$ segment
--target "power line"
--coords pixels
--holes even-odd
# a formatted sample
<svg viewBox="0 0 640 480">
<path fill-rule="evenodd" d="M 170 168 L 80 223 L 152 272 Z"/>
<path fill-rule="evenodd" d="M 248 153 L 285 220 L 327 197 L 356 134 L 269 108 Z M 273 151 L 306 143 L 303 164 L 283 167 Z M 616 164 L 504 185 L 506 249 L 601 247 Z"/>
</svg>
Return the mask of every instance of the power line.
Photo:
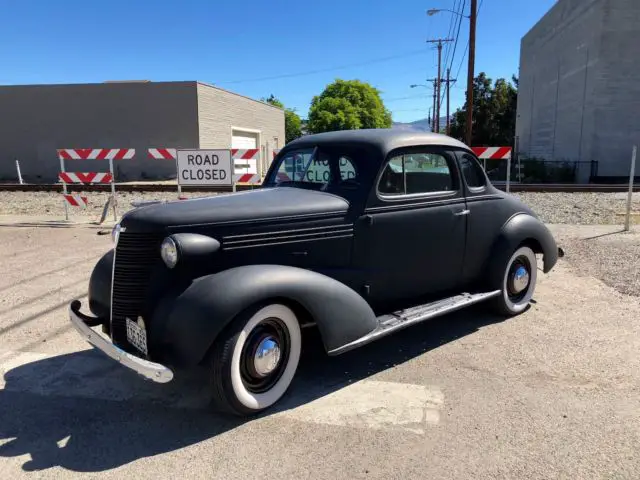
<svg viewBox="0 0 640 480">
<path fill-rule="evenodd" d="M 390 102 L 403 100 L 424 98 L 424 95 L 415 95 L 411 96 L 398 97 L 388 98 L 381 99 L 385 102 Z"/>
<path fill-rule="evenodd" d="M 458 27 L 456 35 L 456 40 L 453 49 L 453 54 L 450 60 L 452 60 L 451 61 L 448 68 L 451 68 L 455 59 L 455 56 L 460 35 L 461 26 L 463 18 L 464 10 L 466 6 L 466 0 L 463 0 L 460 11 L 460 15 L 458 19 Z"/>
<path fill-rule="evenodd" d="M 455 24 L 458 19 L 452 12 L 450 15 L 451 19 L 450 20 L 449 30 L 447 35 L 447 39 L 451 37 L 453 32 L 455 29 Z M 451 52 L 451 45 L 447 44 L 445 48 L 445 56 L 444 65 L 446 66 L 449 60 Z M 458 0 L 454 0 L 453 10 L 454 12 L 458 10 L 457 3 L 458 5 Z M 463 1 L 466 2 L 466 0 Z M 463 12 L 458 12 L 461 13 Z"/>
<path fill-rule="evenodd" d="M 461 59 L 461 61 L 456 74 L 456 79 L 458 78 L 466 55 L 468 51 L 469 45 L 469 41 L 468 39 L 465 50 Z M 478 16 L 482 6 L 484 0 L 480 0 L 476 16 Z"/>
<path fill-rule="evenodd" d="M 458 13 L 458 26 L 453 49 L 453 54 L 451 57 L 451 62 L 447 68 L 450 69 L 453 65 L 455 59 L 455 55 L 457 50 L 457 45 L 459 40 L 462 21 L 464 17 L 464 9 L 466 5 L 466 0 L 463 0 L 460 5 L 460 9 Z M 456 75 L 455 79 L 452 85 L 449 85 L 449 88 L 453 88 L 458 76 Z M 442 102 L 444 99 L 445 92 L 443 92 L 440 101 Z M 445 60 L 445 65 L 447 64 L 447 60 Z"/>
<path fill-rule="evenodd" d="M 422 54 L 429 52 L 425 49 L 421 49 L 401 54 L 373 59 L 366 61 L 326 68 L 293 73 L 284 74 L 267 77 L 220 82 L 216 83 L 219 85 L 244 83 L 264 81 L 310 75 L 338 70 L 342 69 L 379 63 L 401 58 L 405 58 Z"/>
</svg>

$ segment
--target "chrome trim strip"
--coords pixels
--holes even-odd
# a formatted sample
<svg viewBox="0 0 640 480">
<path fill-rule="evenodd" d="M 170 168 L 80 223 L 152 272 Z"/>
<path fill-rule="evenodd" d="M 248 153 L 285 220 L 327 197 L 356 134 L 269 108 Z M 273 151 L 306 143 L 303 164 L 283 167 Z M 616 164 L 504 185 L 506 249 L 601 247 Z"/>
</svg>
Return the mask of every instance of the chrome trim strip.
<svg viewBox="0 0 640 480">
<path fill-rule="evenodd" d="M 229 251 L 230 250 L 242 249 L 260 247 L 265 247 L 277 245 L 306 242 L 311 241 L 319 241 L 332 239 L 347 238 L 351 238 L 354 236 L 352 232 L 351 234 L 317 238 L 295 240 L 267 243 L 226 247 L 223 244 L 223 250 Z"/>
<path fill-rule="evenodd" d="M 495 291 L 477 294 L 469 294 L 467 293 L 459 295 L 462 298 L 451 297 L 435 302 L 430 309 L 427 305 L 425 313 L 411 318 L 411 316 L 403 321 L 401 315 L 396 314 L 384 315 L 378 318 L 378 327 L 368 334 L 347 344 L 334 349 L 327 353 L 332 356 L 338 355 L 366 344 L 402 329 L 413 325 L 454 311 L 488 299 L 500 295 L 501 290 L 493 290 Z M 391 326 L 384 326 L 390 320 L 396 320 Z M 419 306 L 414 308 L 418 310 Z"/>
<path fill-rule="evenodd" d="M 426 208 L 433 206 L 438 206 L 455 205 L 465 203 L 466 199 L 463 197 L 455 197 L 457 198 L 416 203 L 405 203 L 397 205 L 391 205 L 365 208 L 365 213 L 371 213 L 413 209 Z"/>
<path fill-rule="evenodd" d="M 322 235 L 326 235 L 330 236 L 336 234 L 349 233 L 353 233 L 354 229 L 353 227 L 349 227 L 341 230 L 336 230 L 328 232 L 315 232 L 303 234 L 291 235 L 275 235 L 267 237 L 256 238 L 246 239 L 239 240 L 227 241 L 223 239 L 223 245 L 234 245 L 243 243 L 256 242 L 262 242 L 267 241 L 284 239 L 291 238 L 298 238 L 317 237 L 317 239 L 323 239 Z"/>
<path fill-rule="evenodd" d="M 468 203 L 485 200 L 499 200 L 503 199 L 503 197 L 499 195 L 493 194 L 488 194 L 490 195 L 486 195 L 468 196 L 466 199 Z"/>
<path fill-rule="evenodd" d="M 232 220 L 221 222 L 214 222 L 180 225 L 180 227 L 198 227 L 203 226 L 226 225 L 230 225 L 248 223 L 263 223 L 284 220 L 304 219 L 311 218 L 338 217 L 342 218 L 347 214 L 347 209 L 333 212 L 324 212 L 274 217 L 261 217 L 238 220 Z"/>
<path fill-rule="evenodd" d="M 296 232 L 302 232 L 319 230 L 335 228 L 348 227 L 353 227 L 353 222 L 348 224 L 339 224 L 317 227 L 311 227 L 295 229 L 285 230 L 270 232 L 266 232 L 254 233 L 246 234 L 234 235 L 223 237 L 223 241 L 228 239 L 241 238 L 251 237 L 263 235 L 268 236 L 268 235 L 277 234 Z"/>
<path fill-rule="evenodd" d="M 86 325 L 81 318 L 77 316 L 70 306 L 69 309 L 69 315 L 71 323 L 81 336 L 89 343 L 113 359 L 130 369 L 148 379 L 158 383 L 165 383 L 170 382 L 173 378 L 173 372 L 167 367 L 158 363 L 151 362 L 128 353 L 119 348 L 104 337 Z"/>
<path fill-rule="evenodd" d="M 118 237 L 114 243 L 113 250 L 113 257 L 111 277 L 111 296 L 110 307 L 109 330 L 109 335 L 112 340 L 113 338 L 113 299 L 115 271 L 116 256 L 117 250 L 117 245 L 119 237 L 123 233 L 122 229 L 118 236 Z"/>
</svg>

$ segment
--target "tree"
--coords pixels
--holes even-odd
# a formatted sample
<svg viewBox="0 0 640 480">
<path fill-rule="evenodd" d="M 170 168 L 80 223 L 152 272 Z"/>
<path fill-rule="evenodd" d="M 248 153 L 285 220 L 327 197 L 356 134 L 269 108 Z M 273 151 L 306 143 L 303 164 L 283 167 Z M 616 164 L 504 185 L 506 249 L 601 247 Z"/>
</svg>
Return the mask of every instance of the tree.
<svg viewBox="0 0 640 480">
<path fill-rule="evenodd" d="M 495 83 L 482 72 L 474 79 L 473 126 L 472 130 L 473 146 L 508 146 L 512 144 L 514 139 L 517 104 L 517 95 L 518 79 L 512 75 L 512 83 L 500 78 Z M 462 108 L 457 109 L 453 116 L 451 127 L 451 136 L 460 140 L 465 141 L 466 118 L 467 104 L 465 103 Z"/>
<path fill-rule="evenodd" d="M 293 140 L 300 137 L 302 134 L 302 123 L 301 119 L 294 109 L 285 108 L 283 103 L 272 94 L 267 99 L 263 98 L 262 101 L 271 105 L 275 106 L 284 110 L 285 118 L 285 143 L 288 143 Z"/>
<path fill-rule="evenodd" d="M 378 90 L 369 84 L 358 80 L 346 80 L 338 79 L 326 86 L 321 94 L 313 97 L 308 116 L 308 129 L 310 133 L 317 133 L 329 131 L 370 128 L 389 128 L 392 124 L 391 112 L 384 106 Z"/>
</svg>

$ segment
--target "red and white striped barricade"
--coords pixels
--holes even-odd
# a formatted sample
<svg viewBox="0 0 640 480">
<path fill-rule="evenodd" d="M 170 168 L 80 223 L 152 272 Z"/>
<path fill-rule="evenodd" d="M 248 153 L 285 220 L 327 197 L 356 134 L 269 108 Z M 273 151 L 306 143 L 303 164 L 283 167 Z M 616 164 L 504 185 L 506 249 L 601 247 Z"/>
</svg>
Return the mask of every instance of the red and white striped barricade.
<svg viewBox="0 0 640 480">
<path fill-rule="evenodd" d="M 257 168 L 260 158 L 260 153 L 259 149 L 231 149 L 231 154 L 233 163 L 234 175 L 234 184 L 233 188 L 234 192 L 236 183 L 255 184 L 261 184 L 261 179 Z"/>
<path fill-rule="evenodd" d="M 158 160 L 171 160 L 176 162 L 176 172 L 178 172 L 177 165 L 177 149 L 173 148 L 148 148 L 148 158 Z M 187 199 L 182 194 L 181 186 L 178 177 L 176 180 L 177 185 L 178 197 L 181 200 Z"/>
<path fill-rule="evenodd" d="M 473 152 L 478 158 L 483 160 L 483 167 L 486 172 L 486 159 L 495 160 L 507 160 L 506 191 L 508 192 L 510 188 L 510 175 L 512 152 L 512 148 L 503 146 L 504 147 L 472 147 Z"/>
<path fill-rule="evenodd" d="M 116 197 L 114 175 L 113 160 L 127 160 L 132 158 L 135 154 L 135 149 L 125 148 L 78 148 L 72 149 L 66 148 L 57 150 L 58 157 L 60 162 L 59 180 L 63 185 L 63 189 L 65 212 L 65 219 L 69 219 L 68 205 L 80 206 L 84 209 L 87 205 L 86 197 L 76 195 L 69 195 L 67 188 L 67 183 L 90 184 L 100 183 L 111 185 L 111 195 L 105 207 L 105 213 L 111 202 L 113 209 L 114 221 L 117 220 Z M 109 172 L 66 172 L 65 161 L 69 160 L 108 160 L 109 164 Z"/>
<path fill-rule="evenodd" d="M 63 197 L 66 203 L 72 206 L 80 207 L 84 209 L 87 207 L 88 201 L 87 197 L 76 193 L 70 194 L 63 194 Z"/>
<path fill-rule="evenodd" d="M 99 172 L 59 172 L 59 181 L 63 183 L 96 184 L 94 183 L 105 184 L 112 183 L 113 177 L 111 173 Z"/>
</svg>

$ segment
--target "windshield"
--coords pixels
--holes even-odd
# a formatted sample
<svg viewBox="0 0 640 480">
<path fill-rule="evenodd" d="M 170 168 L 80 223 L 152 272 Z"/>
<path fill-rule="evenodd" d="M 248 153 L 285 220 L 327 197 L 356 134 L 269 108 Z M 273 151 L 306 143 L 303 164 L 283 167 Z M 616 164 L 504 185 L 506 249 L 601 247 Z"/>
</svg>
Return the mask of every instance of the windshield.
<svg viewBox="0 0 640 480">
<path fill-rule="evenodd" d="M 360 178 L 355 158 L 351 153 L 338 149 L 334 150 L 322 149 L 315 147 L 290 151 L 278 158 L 275 167 L 271 173 L 267 183 L 277 186 L 295 186 L 325 191 L 333 191 L 339 193 L 340 190 L 357 188 L 360 183 Z"/>
</svg>

